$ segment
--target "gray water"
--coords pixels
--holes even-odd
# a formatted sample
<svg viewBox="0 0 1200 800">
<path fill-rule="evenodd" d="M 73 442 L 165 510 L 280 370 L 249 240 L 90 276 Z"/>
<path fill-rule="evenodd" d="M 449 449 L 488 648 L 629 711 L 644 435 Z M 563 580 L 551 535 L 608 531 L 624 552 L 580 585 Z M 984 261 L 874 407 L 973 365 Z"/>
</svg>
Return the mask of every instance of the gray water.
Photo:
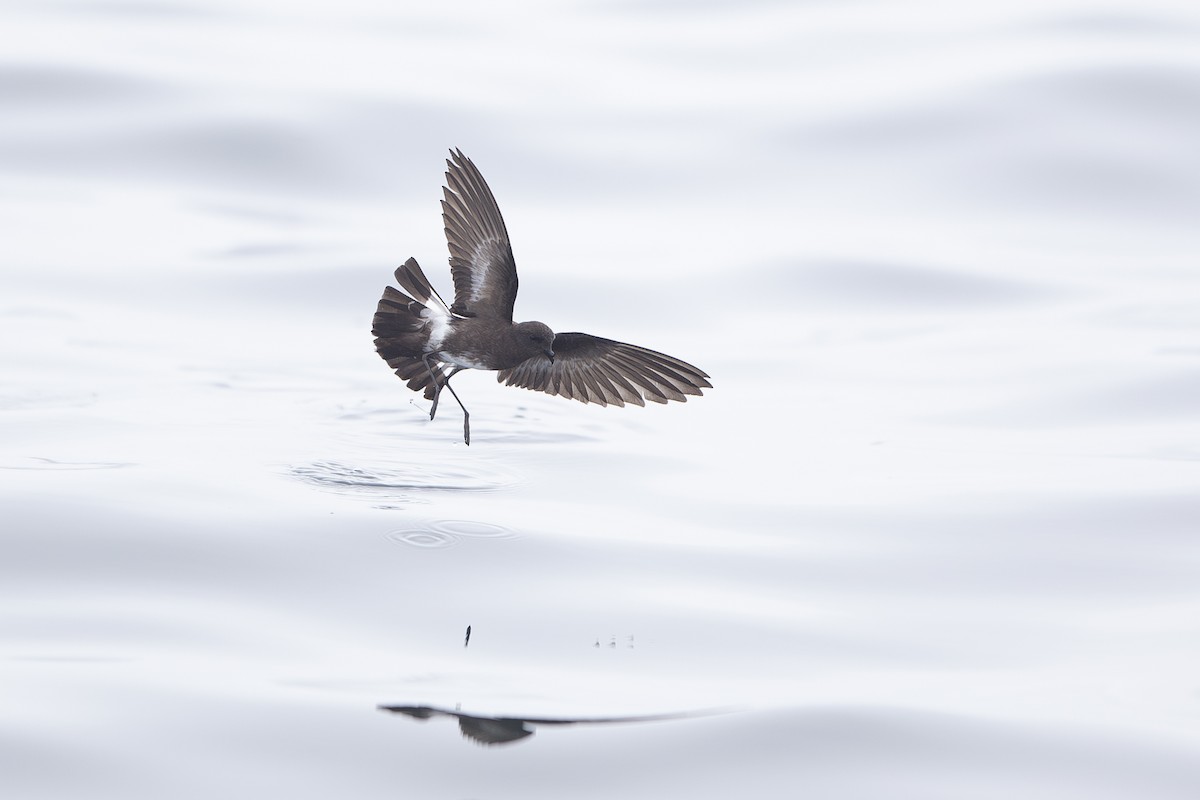
<svg viewBox="0 0 1200 800">
<path fill-rule="evenodd" d="M 1200 795 L 1200 491 L 1200 16 L 1191 3 L 723 3 L 325 4 L 241 2 L 10 2 L 3 5 L 0 124 L 0 794 L 7 798 L 446 797 L 1192 798 Z M 499 385 L 485 372 L 455 379 L 472 413 L 472 446 L 463 446 L 458 408 L 444 404 L 436 420 L 372 352 L 369 318 L 393 268 L 412 255 L 445 293 L 450 287 L 438 200 L 448 147 L 475 159 L 500 201 L 522 275 L 517 317 L 649 346 L 695 363 L 714 377 L 706 396 L 666 407 L 602 409 Z M 684 714 L 660 721 L 536 727 L 534 736 L 488 748 L 462 737 L 453 718 L 414 721 L 377 705 L 428 706 L 480 716 L 566 720 Z"/>
</svg>

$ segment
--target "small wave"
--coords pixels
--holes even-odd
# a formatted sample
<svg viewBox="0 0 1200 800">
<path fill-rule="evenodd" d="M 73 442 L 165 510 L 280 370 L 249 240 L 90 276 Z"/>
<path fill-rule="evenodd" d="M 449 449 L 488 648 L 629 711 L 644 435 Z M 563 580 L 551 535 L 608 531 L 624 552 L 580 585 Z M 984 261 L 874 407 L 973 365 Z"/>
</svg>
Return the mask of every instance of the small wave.
<svg viewBox="0 0 1200 800">
<path fill-rule="evenodd" d="M 94 470 L 117 469 L 134 466 L 133 462 L 72 462 L 58 461 L 53 459 L 40 457 L 29 457 L 26 463 L 0 463 L 0 469 L 19 470 L 66 471 L 73 470 Z"/>
<path fill-rule="evenodd" d="M 99 397 L 94 393 L 35 393 L 0 395 L 0 411 L 42 411 L 54 409 L 77 408 L 82 408 L 94 405 Z"/>
</svg>

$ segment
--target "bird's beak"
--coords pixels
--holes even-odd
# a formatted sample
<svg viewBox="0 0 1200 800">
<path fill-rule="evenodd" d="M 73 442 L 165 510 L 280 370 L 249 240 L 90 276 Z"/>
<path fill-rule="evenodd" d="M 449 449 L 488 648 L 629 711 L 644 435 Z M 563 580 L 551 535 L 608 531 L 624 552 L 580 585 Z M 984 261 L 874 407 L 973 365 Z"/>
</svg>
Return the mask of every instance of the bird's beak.
<svg viewBox="0 0 1200 800">
<path fill-rule="evenodd" d="M 552 349 L 545 349 L 544 353 L 551 363 L 553 363 L 555 355 Z"/>
</svg>

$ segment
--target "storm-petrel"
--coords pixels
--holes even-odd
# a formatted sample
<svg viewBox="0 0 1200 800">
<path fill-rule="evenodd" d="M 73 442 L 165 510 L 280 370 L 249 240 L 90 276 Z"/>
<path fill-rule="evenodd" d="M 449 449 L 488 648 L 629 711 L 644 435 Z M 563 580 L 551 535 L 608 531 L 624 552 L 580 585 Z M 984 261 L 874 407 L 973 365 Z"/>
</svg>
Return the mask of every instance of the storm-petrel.
<svg viewBox="0 0 1200 800">
<path fill-rule="evenodd" d="M 455 292 L 454 304 L 447 305 L 412 257 L 395 271 L 395 278 L 406 294 L 388 285 L 375 312 L 372 329 L 377 352 L 409 387 L 433 401 L 430 418 L 435 416 L 441 389 L 448 388 L 464 412 L 464 443 L 470 444 L 469 414 L 448 380 L 463 369 L 497 370 L 500 382 L 588 403 L 645 406 L 645 400 L 662 403 L 701 394 L 702 387 L 711 387 L 707 374 L 692 365 L 656 351 L 582 333 L 553 333 L 547 325 L 535 321 L 514 323 L 512 315 L 519 283 L 509 237 L 496 201 L 477 167 L 456 149 L 448 160 L 442 208 Z"/>
</svg>

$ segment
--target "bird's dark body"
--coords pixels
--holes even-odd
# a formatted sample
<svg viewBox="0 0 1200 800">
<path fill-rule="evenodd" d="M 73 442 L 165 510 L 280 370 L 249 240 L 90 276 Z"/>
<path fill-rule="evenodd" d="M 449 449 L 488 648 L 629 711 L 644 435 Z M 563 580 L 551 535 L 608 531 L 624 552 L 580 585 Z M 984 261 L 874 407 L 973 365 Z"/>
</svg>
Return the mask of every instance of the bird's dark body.
<svg viewBox="0 0 1200 800">
<path fill-rule="evenodd" d="M 546 329 L 525 330 L 519 325 L 490 317 L 451 318 L 445 323 L 446 329 L 435 350 L 431 350 L 430 333 L 436 324 L 420 314 L 427 311 L 424 306 L 389 287 L 389 293 L 384 296 L 375 317 L 373 331 L 377 337 L 377 350 L 390 364 L 393 359 L 421 359 L 431 354 L 443 363 L 485 370 L 502 370 L 512 368 L 529 359 L 543 355 L 553 344 L 553 335 L 540 323 L 523 323 L 523 325 L 538 325 Z M 478 345 L 482 341 L 489 343 L 485 348 Z M 416 268 L 415 261 L 408 264 Z"/>
<path fill-rule="evenodd" d="M 433 400 L 432 419 L 442 387 L 452 391 L 448 380 L 460 369 L 498 370 L 501 382 L 582 401 L 622 406 L 628 403 L 683 401 L 710 385 L 707 374 L 685 362 L 648 349 L 580 333 L 555 334 L 543 322 L 512 322 L 518 280 L 508 236 L 496 202 L 475 165 L 456 150 L 448 164 L 443 213 L 456 294 L 453 304 L 446 304 L 411 257 L 394 272 L 401 291 L 387 286 L 375 312 L 372 329 L 378 353 L 412 389 Z M 464 439 L 469 445 L 469 417 L 464 406 Z"/>
</svg>

